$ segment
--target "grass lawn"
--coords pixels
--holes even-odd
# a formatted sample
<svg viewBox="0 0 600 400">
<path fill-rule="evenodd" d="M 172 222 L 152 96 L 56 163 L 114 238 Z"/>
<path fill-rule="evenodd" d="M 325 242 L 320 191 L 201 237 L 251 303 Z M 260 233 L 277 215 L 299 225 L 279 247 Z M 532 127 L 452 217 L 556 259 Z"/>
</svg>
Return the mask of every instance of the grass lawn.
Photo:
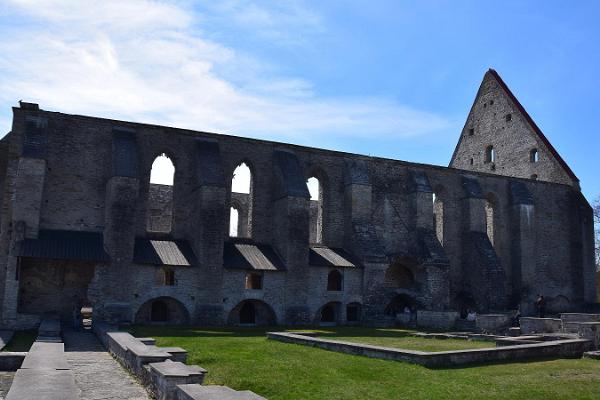
<svg viewBox="0 0 600 400">
<path fill-rule="evenodd" d="M 179 346 L 188 350 L 188 363 L 200 365 L 208 370 L 206 383 L 226 385 L 238 390 L 251 390 L 271 400 L 300 400 L 333 399 L 340 400 L 443 399 L 598 399 L 600 391 L 600 362 L 595 360 L 547 360 L 435 370 L 412 364 L 348 355 L 310 347 L 267 340 L 264 335 L 265 329 L 217 329 L 186 327 L 139 327 L 131 327 L 133 335 L 155 337 L 159 346 Z M 360 328 L 326 329 L 323 336 L 346 338 L 368 337 L 370 329 Z"/>
<path fill-rule="evenodd" d="M 6 345 L 2 351 L 15 352 L 27 352 L 30 348 L 33 343 L 36 339 L 38 334 L 37 330 L 33 329 L 35 330 L 16 331 L 10 342 Z"/>
<path fill-rule="evenodd" d="M 491 342 L 478 341 L 454 339 L 442 339 L 422 338 L 410 336 L 413 331 L 398 329 L 353 328 L 340 328 L 333 329 L 317 330 L 319 337 L 350 342 L 361 343 L 380 346 L 432 352 L 495 347 L 495 343 Z"/>
</svg>

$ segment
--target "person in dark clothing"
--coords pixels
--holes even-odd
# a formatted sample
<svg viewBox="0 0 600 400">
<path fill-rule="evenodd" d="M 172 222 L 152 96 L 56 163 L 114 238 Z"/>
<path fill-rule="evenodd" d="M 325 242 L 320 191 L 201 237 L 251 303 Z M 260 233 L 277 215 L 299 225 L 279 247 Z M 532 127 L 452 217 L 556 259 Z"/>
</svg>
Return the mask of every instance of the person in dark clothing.
<svg viewBox="0 0 600 400">
<path fill-rule="evenodd" d="M 535 304 L 538 314 L 539 319 L 540 318 L 544 318 L 545 316 L 545 300 L 543 295 L 538 294 Z"/>
</svg>

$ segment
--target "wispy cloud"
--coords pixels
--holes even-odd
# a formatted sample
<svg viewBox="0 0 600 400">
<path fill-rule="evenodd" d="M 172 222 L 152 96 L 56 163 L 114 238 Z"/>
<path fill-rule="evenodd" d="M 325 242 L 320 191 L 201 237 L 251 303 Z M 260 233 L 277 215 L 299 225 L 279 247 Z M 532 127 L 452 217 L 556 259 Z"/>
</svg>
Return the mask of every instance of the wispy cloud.
<svg viewBox="0 0 600 400">
<path fill-rule="evenodd" d="M 11 22 L 0 29 L 0 102 L 5 110 L 19 99 L 37 102 L 45 109 L 133 120 L 174 126 L 275 139 L 299 141 L 325 134 L 331 137 L 405 137 L 443 132 L 449 125 L 448 120 L 434 114 L 402 105 L 392 99 L 368 98 L 321 97 L 310 82 L 298 78 L 268 74 L 272 61 L 249 57 L 208 37 L 202 30 L 203 12 L 171 2 L 141 0 L 89 2 L 14 0 L 5 5 L 11 7 L 1 18 Z M 262 34 L 286 40 L 283 36 L 285 25 L 315 27 L 324 24 L 318 17 L 294 2 L 285 2 L 290 7 L 260 8 L 247 1 L 228 2 L 220 4 L 218 13 L 227 14 L 237 23 L 263 27 Z M 8 131 L 7 118 L 0 118 L 1 129 Z M 236 71 L 236 79 L 223 78 Z"/>
</svg>

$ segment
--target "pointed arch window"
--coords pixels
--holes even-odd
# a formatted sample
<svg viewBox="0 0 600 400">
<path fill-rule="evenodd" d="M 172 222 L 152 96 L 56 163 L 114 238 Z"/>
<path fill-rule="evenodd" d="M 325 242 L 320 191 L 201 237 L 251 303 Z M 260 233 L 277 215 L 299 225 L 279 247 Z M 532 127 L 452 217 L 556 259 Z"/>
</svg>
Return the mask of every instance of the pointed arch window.
<svg viewBox="0 0 600 400">
<path fill-rule="evenodd" d="M 486 196 L 485 208 L 486 220 L 486 230 L 488 237 L 490 241 L 493 246 L 495 245 L 496 233 L 497 228 L 495 223 L 496 213 L 496 206 L 497 202 L 495 198 L 491 193 Z"/>
<path fill-rule="evenodd" d="M 165 153 L 156 157 L 152 165 L 148 190 L 147 209 L 147 219 L 146 226 L 148 232 L 170 233 L 172 229 L 173 211 L 173 195 L 175 167 L 171 160 Z"/>
<path fill-rule="evenodd" d="M 539 160 L 539 154 L 537 149 L 532 149 L 529 156 L 531 164 L 532 163 L 537 163 Z"/>
<path fill-rule="evenodd" d="M 436 192 L 434 192 L 432 197 L 433 203 L 433 229 L 436 234 L 438 240 L 443 247 L 444 243 L 444 205 L 442 193 L 443 193 L 443 189 L 436 189 Z"/>
<path fill-rule="evenodd" d="M 485 151 L 485 162 L 488 163 L 494 163 L 496 160 L 496 156 L 494 147 L 492 145 L 488 145 Z"/>
<path fill-rule="evenodd" d="M 250 238 L 252 235 L 252 220 L 253 198 L 253 179 L 251 170 L 244 161 L 236 167 L 233 173 L 231 185 L 231 199 L 229 232 L 231 237 L 237 237 Z"/>
<path fill-rule="evenodd" d="M 322 182 L 317 178 L 313 176 L 307 180 L 307 186 L 310 194 L 309 239 L 310 243 L 322 243 L 323 221 L 323 191 Z"/>
</svg>

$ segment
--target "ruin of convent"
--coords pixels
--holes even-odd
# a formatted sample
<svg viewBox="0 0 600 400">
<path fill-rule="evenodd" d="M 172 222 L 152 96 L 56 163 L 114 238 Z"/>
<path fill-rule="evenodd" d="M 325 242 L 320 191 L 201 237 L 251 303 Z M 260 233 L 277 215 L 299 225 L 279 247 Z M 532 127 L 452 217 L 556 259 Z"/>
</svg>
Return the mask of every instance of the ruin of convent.
<svg viewBox="0 0 600 400">
<path fill-rule="evenodd" d="M 202 325 L 239 324 L 391 324 L 404 308 L 417 309 L 434 319 L 468 307 L 481 312 L 503 311 L 521 306 L 524 314 L 531 313 L 535 296 L 541 292 L 548 300 L 548 312 L 577 311 L 596 299 L 592 212 L 576 177 L 495 71 L 487 71 L 465 124 L 449 168 L 210 133 L 46 111 L 25 101 L 15 108 L 12 129 L 0 142 L 1 231 L 0 236 L 0 313 L 4 327 L 34 327 L 44 313 L 57 313 L 69 319 L 74 306 L 91 305 L 94 318 L 122 322 L 188 323 Z M 153 162 L 164 154 L 174 166 L 173 185 L 149 183 Z M 239 165 L 249 169 L 251 178 L 244 193 L 231 192 L 232 176 Z M 312 198 L 306 184 L 310 178 L 318 191 Z"/>
</svg>

